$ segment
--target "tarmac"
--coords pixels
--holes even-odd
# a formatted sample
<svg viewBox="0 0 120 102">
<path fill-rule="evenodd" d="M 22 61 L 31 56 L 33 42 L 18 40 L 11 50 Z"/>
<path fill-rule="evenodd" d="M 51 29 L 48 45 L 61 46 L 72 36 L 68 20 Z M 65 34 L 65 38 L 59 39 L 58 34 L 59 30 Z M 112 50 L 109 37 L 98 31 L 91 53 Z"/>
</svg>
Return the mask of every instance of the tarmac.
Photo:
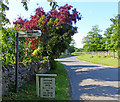
<svg viewBox="0 0 120 102">
<path fill-rule="evenodd" d="M 69 57 L 58 59 L 57 60 L 64 65 L 68 74 L 70 83 L 70 87 L 71 91 L 70 92 L 71 97 L 70 100 L 84 100 L 84 102 L 88 102 L 89 99 L 89 102 L 94 102 L 98 101 L 103 102 L 118 102 L 118 99 L 120 99 L 118 93 L 118 86 L 119 88 L 118 80 L 120 81 L 118 77 L 119 76 L 118 72 L 119 72 L 117 67 L 106 66 L 102 65 L 95 64 L 84 61 L 78 60 L 76 57 L 78 56 L 71 56 Z"/>
</svg>

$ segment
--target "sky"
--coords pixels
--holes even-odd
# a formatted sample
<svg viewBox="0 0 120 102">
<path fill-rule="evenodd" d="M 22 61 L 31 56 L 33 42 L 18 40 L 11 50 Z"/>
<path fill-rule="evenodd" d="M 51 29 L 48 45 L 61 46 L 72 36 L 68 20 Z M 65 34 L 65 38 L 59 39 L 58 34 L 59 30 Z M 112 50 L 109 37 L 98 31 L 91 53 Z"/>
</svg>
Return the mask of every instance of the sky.
<svg viewBox="0 0 120 102">
<path fill-rule="evenodd" d="M 114 18 L 118 13 L 118 0 L 56 0 L 59 6 L 63 6 L 67 3 L 68 5 L 72 5 L 74 9 L 75 8 L 81 13 L 82 17 L 82 19 L 75 24 L 73 25 L 78 27 L 78 33 L 76 33 L 73 37 L 73 38 L 75 41 L 75 47 L 80 48 L 84 47 L 83 46 L 82 42 L 82 38 L 86 36 L 89 31 L 91 30 L 92 26 L 99 25 L 99 29 L 103 30 L 102 31 L 101 34 L 103 34 L 105 30 L 105 29 L 109 27 L 111 23 L 110 18 Z M 20 16 L 24 18 L 25 18 L 29 19 L 31 15 L 34 15 L 35 11 L 36 8 L 39 7 L 43 7 L 43 8 L 45 11 L 46 12 L 50 11 L 51 7 L 50 7 L 48 2 L 46 1 L 48 0 L 28 0 L 28 11 L 25 10 L 20 2 L 22 1 L 20 0 L 8 0 L 9 2 L 9 11 L 6 12 L 7 17 L 10 19 L 11 25 L 12 27 L 12 22 L 17 18 Z M 37 4 L 38 3 L 40 4 Z"/>
</svg>

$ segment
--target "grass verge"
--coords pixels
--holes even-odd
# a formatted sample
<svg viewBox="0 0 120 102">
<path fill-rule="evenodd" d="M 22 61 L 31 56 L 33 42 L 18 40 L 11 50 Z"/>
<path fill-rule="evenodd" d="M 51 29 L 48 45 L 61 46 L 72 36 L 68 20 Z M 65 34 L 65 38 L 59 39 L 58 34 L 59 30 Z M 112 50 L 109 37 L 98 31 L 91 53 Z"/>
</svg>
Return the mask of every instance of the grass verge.
<svg viewBox="0 0 120 102">
<path fill-rule="evenodd" d="M 72 56 L 84 54 L 84 52 L 74 52 L 69 55 L 62 55 L 58 58 L 62 58 Z"/>
<path fill-rule="evenodd" d="M 118 59 L 116 59 L 104 56 L 100 56 L 87 54 L 84 54 L 81 56 L 76 57 L 80 60 L 82 60 L 94 63 L 99 64 L 111 66 L 118 67 Z"/>
<path fill-rule="evenodd" d="M 7 94 L 7 95 L 3 97 L 3 101 L 11 100 L 13 102 L 13 101 L 24 100 L 22 101 L 27 100 L 37 101 L 42 100 L 46 101 L 53 100 L 69 100 L 70 96 L 69 95 L 69 81 L 67 73 L 63 65 L 58 62 L 55 63 L 57 63 L 57 67 L 56 70 L 54 70 L 48 73 L 52 73 L 53 75 L 53 73 L 57 74 L 57 77 L 55 77 L 55 99 L 49 98 L 50 99 L 41 98 L 36 96 L 36 88 L 35 77 L 31 78 L 33 79 L 31 80 L 27 83 L 23 85 L 23 86 L 19 88 L 19 92 L 17 93 L 12 92 L 12 91 Z"/>
<path fill-rule="evenodd" d="M 68 56 L 75 56 L 71 54 L 69 55 L 62 55 L 58 58 L 70 57 Z"/>
</svg>

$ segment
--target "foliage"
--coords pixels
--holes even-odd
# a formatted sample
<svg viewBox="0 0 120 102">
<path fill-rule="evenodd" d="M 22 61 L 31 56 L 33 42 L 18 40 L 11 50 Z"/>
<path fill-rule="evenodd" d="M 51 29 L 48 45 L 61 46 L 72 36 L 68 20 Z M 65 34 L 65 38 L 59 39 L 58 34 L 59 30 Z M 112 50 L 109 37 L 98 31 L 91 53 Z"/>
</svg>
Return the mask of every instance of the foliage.
<svg viewBox="0 0 120 102">
<path fill-rule="evenodd" d="M 119 36 L 120 26 L 119 16 L 118 14 L 115 18 L 112 18 L 109 20 L 113 23 L 109 26 L 111 27 L 108 27 L 104 33 L 104 36 L 106 37 L 102 37 L 102 35 L 97 32 L 100 31 L 96 28 L 97 31 L 96 36 L 98 37 L 92 37 L 94 36 L 96 31 L 95 30 L 93 26 L 92 30 L 94 30 L 87 33 L 89 34 L 85 37 L 83 39 L 84 46 L 82 47 L 84 47 L 86 51 L 107 51 L 111 50 L 114 51 L 119 49 L 120 47 L 120 34 Z"/>
<path fill-rule="evenodd" d="M 51 9 L 56 9 L 56 7 L 60 7 L 56 4 L 58 3 L 54 0 L 46 0 L 51 4 L 49 5 L 53 8 Z"/>
<path fill-rule="evenodd" d="M 52 66 L 54 62 L 54 58 L 59 56 L 61 52 L 64 52 L 68 47 L 72 40 L 71 36 L 73 36 L 77 31 L 77 27 L 73 27 L 72 25 L 73 21 L 75 23 L 78 21 L 76 20 L 81 20 L 81 16 L 80 13 L 77 12 L 76 9 L 73 9 L 71 14 L 70 11 L 72 7 L 67 4 L 65 6 L 59 7 L 58 11 L 53 9 L 51 10 L 47 13 L 44 12 L 43 8 L 37 8 L 35 14 L 36 15 L 31 16 L 31 19 L 29 20 L 24 20 L 20 17 L 14 22 L 16 29 L 29 30 L 41 30 L 42 34 L 41 37 L 33 38 L 26 37 L 26 38 L 28 41 L 27 43 L 31 41 L 31 47 L 35 52 L 35 53 L 33 52 L 34 55 L 49 56 L 49 59 Z"/>
<path fill-rule="evenodd" d="M 2 62 L 2 65 L 14 64 L 15 62 L 15 58 L 16 60 L 15 56 L 15 52 L 16 46 L 15 48 L 16 42 L 16 33 L 19 31 L 13 28 L 2 28 L 5 30 L 2 30 L 2 37 L 1 41 L 2 45 L 1 43 L 2 51 L 2 60 L 1 58 Z M 28 62 L 35 62 L 39 60 L 43 60 L 42 59 L 41 57 L 36 55 L 37 56 L 31 56 L 32 51 L 33 53 L 33 49 L 31 49 L 30 44 L 27 45 L 25 44 L 26 40 L 25 38 L 19 38 L 19 62 L 23 62 L 25 64 Z"/>
<path fill-rule="evenodd" d="M 83 52 L 85 50 L 82 48 L 77 48 L 76 47 L 75 52 Z"/>
<path fill-rule="evenodd" d="M 60 7 L 56 4 L 58 3 L 54 0 L 55 1 L 51 0 L 47 0 L 50 4 L 49 5 L 53 8 L 51 9 L 56 9 L 56 7 Z M 27 0 L 22 1 L 24 2 L 20 2 L 22 3 L 24 8 L 26 9 L 24 10 L 28 10 L 28 4 L 27 6 L 28 2 Z M 29 1 L 30 1 L 31 0 L 29 0 Z"/>
<path fill-rule="evenodd" d="M 9 1 L 7 0 L 5 0 L 5 2 L 4 4 L 2 0 L 0 2 L 0 7 L 1 5 L 0 12 L 1 10 L 0 15 L 2 20 L 0 20 L 0 23 L 3 25 L 7 24 L 8 22 L 9 24 L 9 20 L 6 16 L 6 15 L 5 11 L 8 10 L 9 10 L 8 3 L 9 5 Z M 56 7 L 60 7 L 56 4 L 58 3 L 54 0 L 55 1 L 50 0 L 46 0 L 51 4 L 49 5 L 53 8 L 51 9 L 56 9 Z M 22 3 L 24 8 L 26 9 L 24 10 L 28 10 L 28 0 L 21 0 L 21 4 Z M 31 0 L 29 0 L 29 1 L 30 1 Z"/>
<path fill-rule="evenodd" d="M 1 18 L 0 22 L 2 25 L 2 26 L 6 24 L 7 23 L 9 23 L 9 20 L 6 16 L 5 11 L 10 9 L 9 8 L 9 7 L 1 1 L 0 2 L 0 7 L 1 5 L 0 12 L 1 10 L 0 14 Z"/>
<path fill-rule="evenodd" d="M 2 32 L 2 42 L 1 40 L 2 44 L 2 64 L 4 65 L 11 64 L 15 62 L 15 35 L 16 31 L 14 28 L 13 30 L 9 29 L 4 29 Z"/>
<path fill-rule="evenodd" d="M 75 52 L 75 47 L 72 45 L 71 44 L 68 48 L 68 52 L 70 53 Z"/>
<path fill-rule="evenodd" d="M 103 46 L 101 46 L 103 42 L 102 41 L 102 35 L 98 33 L 101 31 L 99 30 L 97 25 L 95 26 L 93 26 L 92 30 L 88 32 L 88 34 L 85 38 L 84 36 L 82 43 L 83 41 L 84 45 L 83 48 L 87 51 L 102 51 L 104 49 Z"/>
</svg>

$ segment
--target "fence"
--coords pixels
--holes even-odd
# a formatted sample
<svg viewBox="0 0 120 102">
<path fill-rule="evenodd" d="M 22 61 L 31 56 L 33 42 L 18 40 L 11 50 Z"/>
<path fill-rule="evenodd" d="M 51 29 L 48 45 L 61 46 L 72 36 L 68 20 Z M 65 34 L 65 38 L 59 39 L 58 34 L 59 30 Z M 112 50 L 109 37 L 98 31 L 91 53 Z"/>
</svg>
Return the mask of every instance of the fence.
<svg viewBox="0 0 120 102">
<path fill-rule="evenodd" d="M 101 56 L 107 56 L 115 58 L 118 58 L 118 56 L 117 52 L 107 51 L 109 52 L 105 51 L 100 51 L 98 52 L 87 52 L 87 54 L 89 54 Z"/>
</svg>

